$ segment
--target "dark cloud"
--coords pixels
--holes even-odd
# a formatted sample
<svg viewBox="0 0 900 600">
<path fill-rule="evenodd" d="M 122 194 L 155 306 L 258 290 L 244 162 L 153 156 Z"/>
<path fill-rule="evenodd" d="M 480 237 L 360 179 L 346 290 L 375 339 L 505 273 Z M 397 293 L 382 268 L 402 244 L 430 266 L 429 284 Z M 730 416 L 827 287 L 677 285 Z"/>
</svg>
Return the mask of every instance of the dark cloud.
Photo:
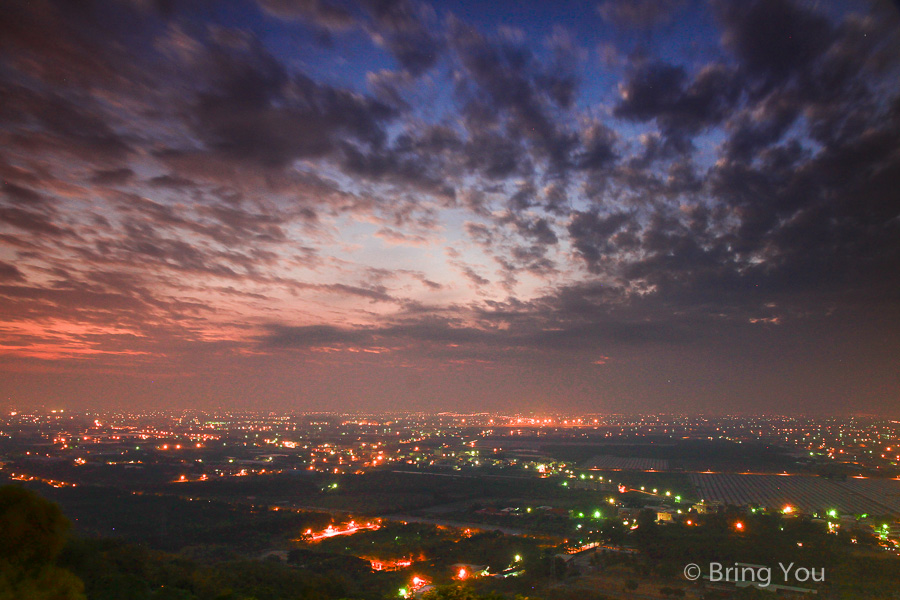
<svg viewBox="0 0 900 600">
<path fill-rule="evenodd" d="M 473 124 L 469 127 L 472 135 L 467 142 L 464 154 L 467 169 L 481 173 L 489 179 L 504 179 L 519 174 L 529 174 L 533 169 L 533 163 L 529 155 L 523 150 L 521 146 L 498 131 L 482 130 Z"/>
<path fill-rule="evenodd" d="M 340 32 L 358 28 L 366 30 L 374 43 L 389 51 L 402 69 L 414 77 L 418 77 L 431 68 L 438 60 L 444 48 L 444 43 L 436 27 L 437 16 L 429 5 L 409 0 L 365 0 L 359 3 L 362 11 L 351 10 L 337 3 L 326 0 L 258 0 L 264 11 L 271 15 L 284 19 L 301 19 L 325 32 Z"/>
<path fill-rule="evenodd" d="M 558 238 L 547 219 L 543 218 L 536 218 L 528 219 L 517 213 L 510 212 L 504 220 L 511 222 L 522 236 L 533 239 L 536 242 L 543 245 L 554 245 L 558 243 Z"/>
<path fill-rule="evenodd" d="M 723 42 L 737 57 L 744 88 L 752 102 L 747 110 L 738 115 L 729 126 L 732 132 L 727 147 L 733 159 L 751 160 L 758 151 L 778 142 L 802 115 L 807 120 L 809 133 L 820 143 L 828 144 L 861 131 L 868 126 L 871 115 L 879 113 L 884 98 L 871 86 L 885 69 L 896 68 L 899 45 L 894 34 L 900 22 L 897 10 L 885 10 L 884 3 L 874 3 L 866 17 L 852 16 L 837 24 L 806 6 L 784 0 L 767 0 L 753 3 L 722 3 L 715 5 L 723 25 Z"/>
<path fill-rule="evenodd" d="M 37 152 L 44 151 L 66 153 L 79 159 L 103 163 L 120 160 L 131 152 L 132 148 L 128 141 L 111 127 L 106 113 L 97 107 L 96 102 L 87 97 L 71 98 L 55 92 L 38 92 L 21 85 L 0 81 L 0 92 L 4 97 L 4 102 L 0 110 L 0 119 L 14 127 L 7 142 Z"/>
<path fill-rule="evenodd" d="M 270 325 L 268 334 L 263 340 L 264 345 L 274 347 L 305 347 L 329 344 L 357 343 L 370 337 L 364 332 L 356 331 L 325 325 L 317 325 L 298 327 L 293 327 L 281 325 Z"/>
<path fill-rule="evenodd" d="M 2 185 L 2 190 L 5 196 L 17 203 L 26 204 L 37 204 L 44 201 L 43 197 L 33 190 L 5 181 Z"/>
<path fill-rule="evenodd" d="M 834 34 L 832 26 L 825 17 L 800 7 L 788 0 L 759 0 L 752 2 L 721 2 L 716 5 L 725 27 L 723 42 L 736 53 L 747 73 L 758 81 L 764 91 L 783 82 L 790 77 L 809 72 L 810 68 L 823 54 L 833 40 Z"/>
<path fill-rule="evenodd" d="M 134 178 L 135 174 L 130 168 L 124 167 L 123 168 L 104 170 L 96 170 L 90 179 L 91 182 L 100 185 L 121 185 L 129 182 Z"/>
<path fill-rule="evenodd" d="M 684 0 L 606 0 L 598 5 L 597 11 L 604 19 L 616 25 L 632 27 L 649 27 L 669 22 L 677 9 L 684 5 Z"/>
<path fill-rule="evenodd" d="M 730 135 L 725 144 L 725 150 L 731 160 L 750 161 L 757 156 L 758 152 L 776 143 L 781 139 L 798 117 L 800 105 L 794 94 L 784 93 L 770 96 L 753 106 L 752 110 L 748 110 L 734 117 L 729 125 Z"/>
<path fill-rule="evenodd" d="M 0 281 L 7 282 L 17 282 L 26 280 L 23 274 L 15 265 L 0 261 Z"/>
<path fill-rule="evenodd" d="M 483 277 L 476 272 L 472 267 L 465 265 L 460 265 L 459 267 L 463 275 L 473 283 L 477 286 L 487 286 L 491 284 L 491 281 Z"/>
<path fill-rule="evenodd" d="M 14 286 L 0 284 L 0 297 L 5 310 L 16 309 L 12 311 L 19 318 L 45 318 L 49 317 L 62 318 L 77 313 L 93 321 L 106 322 L 111 314 L 147 314 L 151 311 L 143 301 L 126 293 L 111 292 L 96 286 L 74 285 L 57 286 L 52 288 L 20 285 Z"/>
<path fill-rule="evenodd" d="M 254 161 L 267 166 L 283 166 L 295 159 L 305 157 L 320 157 L 335 151 L 338 139 L 355 139 L 365 145 L 379 146 L 384 138 L 382 123 L 394 116 L 394 111 L 390 107 L 372 99 L 316 82 L 303 74 L 290 75 L 282 64 L 260 47 L 256 41 L 252 41 L 248 49 L 233 49 L 220 46 L 210 53 L 211 85 L 199 95 L 192 109 L 193 114 L 192 125 L 197 135 L 214 151 L 241 161 Z"/>
<path fill-rule="evenodd" d="M 224 13 L 196 3 L 72 2 L 13 3 L 0 18 L 0 270 L 3 325 L 27 351 L 141 352 L 146 364 L 231 360 L 283 365 L 376 364 L 399 368 L 469 364 L 595 369 L 622 373 L 630 351 L 635 382 L 666 351 L 694 358 L 732 344 L 757 353 L 775 338 L 795 348 L 826 330 L 893 331 L 900 302 L 900 78 L 897 10 L 874 3 L 867 14 L 783 0 L 707 3 L 608 1 L 597 8 L 605 24 L 594 37 L 551 23 L 465 21 L 443 5 L 404 1 L 262 0 L 235 4 Z M 617 62 L 599 70 L 584 47 L 614 52 Z M 698 28 L 689 52 L 680 50 L 687 22 Z M 712 361 L 723 372 L 740 365 L 737 349 L 731 362 Z M 599 19 L 592 5 L 581 16 Z M 849 332 L 861 348 L 866 336 Z M 314 43 L 327 33 L 331 47 Z"/>
<path fill-rule="evenodd" d="M 24 74 L 47 83 L 77 89 L 98 85 L 130 85 L 143 79 L 137 65 L 129 62 L 120 50 L 130 36 L 134 36 L 137 28 L 146 24 L 146 15 L 124 2 L 75 3 L 63 1 L 41 0 L 35 2 L 22 2 L 10 3 L 0 16 L 0 60 Z"/>
<path fill-rule="evenodd" d="M 466 76 L 458 80 L 458 92 L 466 104 L 463 110 L 473 137 L 477 136 L 479 131 L 494 130 L 531 145 L 538 154 L 556 168 L 563 168 L 569 162 L 569 154 L 576 145 L 574 136 L 556 123 L 553 117 L 554 110 L 567 107 L 577 82 L 574 72 L 575 64 L 555 64 L 551 70 L 538 62 L 528 47 L 513 40 L 490 40 L 472 28 L 453 20 L 450 33 L 451 43 Z M 506 161 L 511 166 L 518 161 Z"/>
<path fill-rule="evenodd" d="M 257 0 L 264 11 L 280 18 L 308 20 L 321 27 L 334 30 L 343 30 L 352 27 L 356 20 L 350 11 L 343 7 L 327 0 Z"/>
<path fill-rule="evenodd" d="M 703 69 L 691 80 L 684 68 L 660 62 L 649 62 L 635 69 L 621 88 L 621 99 L 614 109 L 614 114 L 620 118 L 642 122 L 655 120 L 668 142 L 687 150 L 691 137 L 712 126 L 718 125 L 729 115 L 740 95 L 740 88 L 734 72 L 723 66 L 710 66 Z"/>
<path fill-rule="evenodd" d="M 43 213 L 16 207 L 10 207 L 0 206 L 0 221 L 17 228 L 34 234 L 47 235 L 58 237 L 74 235 L 74 232 L 68 227 L 57 225 L 51 216 Z"/>
<path fill-rule="evenodd" d="M 365 152 L 354 146 L 345 143 L 342 148 L 343 165 L 347 172 L 354 175 L 362 176 L 374 181 L 384 181 L 403 184 L 433 194 L 452 199 L 455 195 L 455 189 L 440 177 L 439 162 L 436 166 L 435 156 L 419 148 L 405 147 L 408 140 L 401 139 L 393 148 L 384 148 L 370 152 Z"/>
<path fill-rule="evenodd" d="M 542 240 L 541 244 L 526 246 L 515 246 L 510 253 L 511 262 L 508 266 L 504 265 L 514 276 L 518 270 L 523 269 L 537 276 L 548 276 L 557 272 L 557 264 L 546 256 L 546 244 L 555 242 L 543 242 Z"/>
<path fill-rule="evenodd" d="M 397 300 L 388 294 L 383 286 L 367 287 L 362 287 L 343 284 L 326 284 L 328 285 L 312 286 L 312 287 L 329 291 L 368 299 L 372 301 L 393 302 Z"/>
<path fill-rule="evenodd" d="M 582 143 L 583 149 L 576 153 L 575 164 L 583 170 L 595 171 L 613 164 L 619 157 L 615 149 L 618 139 L 617 134 L 610 128 L 600 123 L 593 123 L 584 128 L 582 135 Z"/>
<path fill-rule="evenodd" d="M 584 259 L 591 271 L 600 272 L 604 271 L 603 264 L 612 262 L 618 252 L 615 236 L 632 222 L 633 216 L 623 212 L 601 215 L 594 211 L 575 212 L 571 221 L 568 226 L 568 232 L 573 246 Z"/>
<path fill-rule="evenodd" d="M 152 187 L 180 189 L 191 188 L 195 184 L 189 179 L 175 175 L 169 174 L 156 176 L 148 180 L 146 183 Z"/>
<path fill-rule="evenodd" d="M 408 0 L 365 0 L 363 3 L 370 12 L 373 20 L 372 35 L 374 40 L 388 49 L 403 68 L 415 76 L 420 75 L 435 64 L 443 48 L 442 40 L 429 28 L 428 21 L 434 19 L 430 7 Z"/>
</svg>

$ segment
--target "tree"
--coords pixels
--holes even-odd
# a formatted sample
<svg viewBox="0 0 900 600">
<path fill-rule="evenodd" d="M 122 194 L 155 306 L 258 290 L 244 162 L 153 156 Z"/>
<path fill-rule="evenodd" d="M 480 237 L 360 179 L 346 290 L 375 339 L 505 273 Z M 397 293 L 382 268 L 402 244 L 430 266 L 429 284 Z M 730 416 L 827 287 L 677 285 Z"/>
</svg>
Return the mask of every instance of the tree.
<svg viewBox="0 0 900 600">
<path fill-rule="evenodd" d="M 33 600 L 83 600 L 83 583 L 73 573 L 57 566 L 55 561 L 65 542 L 70 525 L 58 506 L 23 488 L 13 485 L 0 487 L 0 529 L 3 533 L 3 542 L 0 546 L 0 600 L 10 600 L 26 598 Z"/>
</svg>

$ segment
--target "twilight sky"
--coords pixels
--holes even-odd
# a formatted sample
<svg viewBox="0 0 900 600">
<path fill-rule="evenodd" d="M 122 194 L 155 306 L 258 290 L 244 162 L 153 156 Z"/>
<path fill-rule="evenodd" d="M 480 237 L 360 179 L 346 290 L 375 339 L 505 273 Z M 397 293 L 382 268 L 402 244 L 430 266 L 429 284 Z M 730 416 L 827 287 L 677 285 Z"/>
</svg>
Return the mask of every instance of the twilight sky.
<svg viewBox="0 0 900 600">
<path fill-rule="evenodd" d="M 472 2 L 293 0 L 7 0 L 0 19 L 0 407 L 214 407 L 320 410 L 427 410 L 875 414 L 900 416 L 900 12 L 894 2 L 842 2 L 639 0 Z"/>
</svg>

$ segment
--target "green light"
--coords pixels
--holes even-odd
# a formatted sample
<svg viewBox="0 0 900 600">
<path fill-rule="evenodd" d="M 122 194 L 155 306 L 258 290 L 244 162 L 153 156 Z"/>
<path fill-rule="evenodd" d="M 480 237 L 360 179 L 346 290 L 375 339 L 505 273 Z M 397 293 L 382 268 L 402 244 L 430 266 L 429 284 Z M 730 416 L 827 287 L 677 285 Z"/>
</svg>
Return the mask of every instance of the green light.
<svg viewBox="0 0 900 600">
<path fill-rule="evenodd" d="M 837 517 L 837 511 L 834 509 L 832 509 L 828 511 L 828 515 L 831 517 Z"/>
<path fill-rule="evenodd" d="M 583 512 L 579 512 L 578 514 L 579 518 L 583 518 L 584 517 L 584 513 Z"/>
<path fill-rule="evenodd" d="M 580 476 L 580 477 L 582 480 L 586 478 L 585 476 L 586 475 L 582 473 Z"/>
<path fill-rule="evenodd" d="M 599 510 L 595 510 L 597 511 L 594 511 L 593 516 L 595 519 L 599 519 L 601 517 L 601 513 Z"/>
<path fill-rule="evenodd" d="M 517 554 L 516 556 L 515 554 L 514 561 L 516 562 L 520 562 L 522 559 L 521 555 Z"/>
<path fill-rule="evenodd" d="M 407 589 L 405 588 L 400 588 L 399 591 L 399 595 L 403 597 L 407 596 Z"/>
</svg>

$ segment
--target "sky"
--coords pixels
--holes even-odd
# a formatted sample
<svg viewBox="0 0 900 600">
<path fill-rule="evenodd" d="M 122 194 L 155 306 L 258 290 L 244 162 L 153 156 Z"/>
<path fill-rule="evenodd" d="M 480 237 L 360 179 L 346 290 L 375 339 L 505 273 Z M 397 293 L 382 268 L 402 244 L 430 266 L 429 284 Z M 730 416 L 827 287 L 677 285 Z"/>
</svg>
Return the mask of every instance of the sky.
<svg viewBox="0 0 900 600">
<path fill-rule="evenodd" d="M 900 9 L 892 2 L 626 0 L 497 2 L 389 0 L 33 0 L 9 0 L 0 17 L 0 406 L 82 409 L 212 408 L 313 411 L 441 411 L 523 413 L 869 414 L 900 417 Z"/>
</svg>

